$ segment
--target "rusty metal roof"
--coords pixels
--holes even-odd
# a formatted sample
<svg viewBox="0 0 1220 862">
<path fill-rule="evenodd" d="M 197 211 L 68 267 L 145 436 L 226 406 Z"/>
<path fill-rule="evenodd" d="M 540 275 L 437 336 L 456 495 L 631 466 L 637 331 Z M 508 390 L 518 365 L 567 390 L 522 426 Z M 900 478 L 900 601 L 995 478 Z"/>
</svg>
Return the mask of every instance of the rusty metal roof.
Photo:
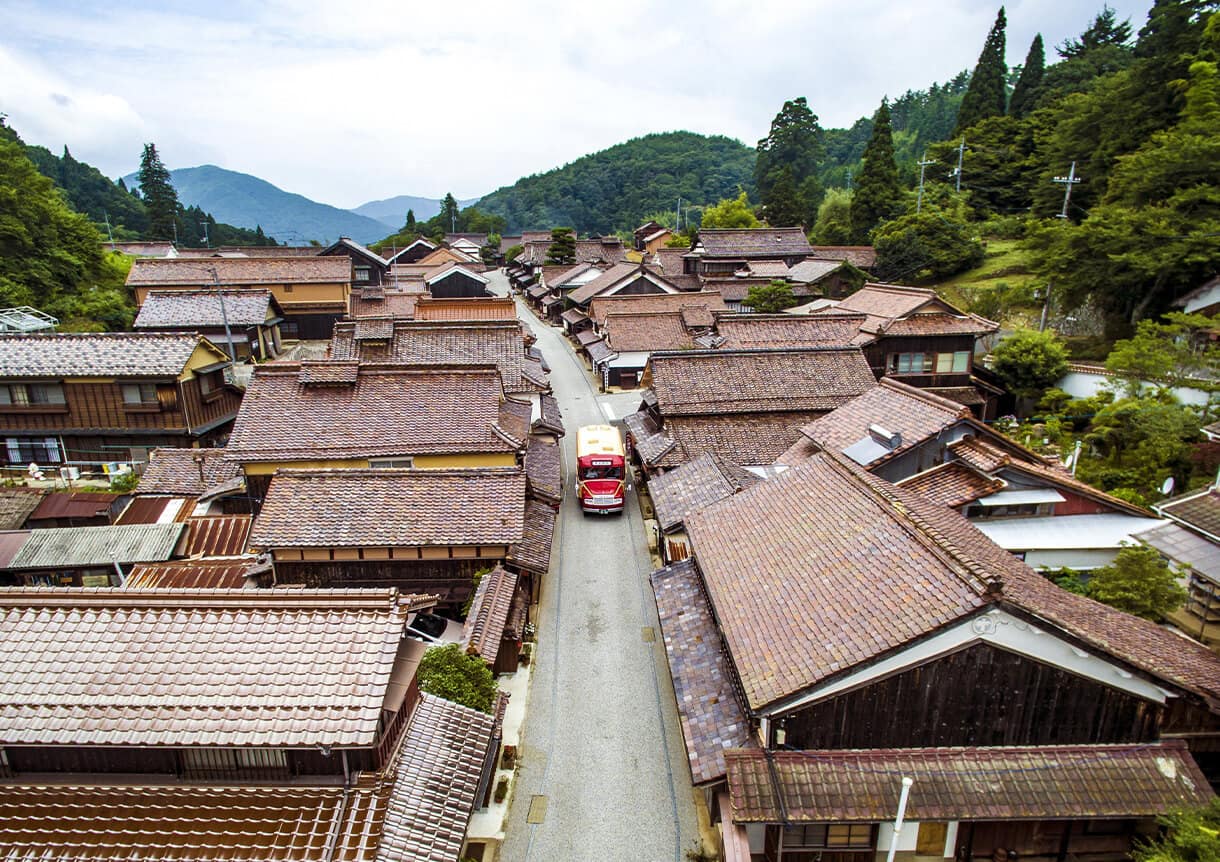
<svg viewBox="0 0 1220 862">
<path fill-rule="evenodd" d="M 124 581 L 124 587 L 128 589 L 140 589 L 170 587 L 189 589 L 238 589 L 246 586 L 248 579 L 257 575 L 270 572 L 270 563 L 254 558 L 238 560 L 210 561 L 178 561 L 135 565 Z"/>
<path fill-rule="evenodd" d="M 380 715 L 412 597 L 389 590 L 149 590 L 58 588 L 0 588 L 0 595 L 0 745 L 275 746 L 369 746 L 377 739 Z"/>
<path fill-rule="evenodd" d="M 29 516 L 30 520 L 38 521 L 65 518 L 87 518 L 108 516 L 110 506 L 120 495 L 116 493 L 106 492 L 79 492 L 51 493 L 42 498 L 36 509 Z"/>
<path fill-rule="evenodd" d="M 236 557 L 248 554 L 249 544 L 248 539 L 253 521 L 253 515 L 226 515 L 189 518 L 185 521 L 187 532 L 182 555 L 192 558 Z"/>
<path fill-rule="evenodd" d="M 1168 740 L 1157 744 L 817 751 L 731 751 L 726 755 L 733 822 L 877 821 L 891 819 L 897 808 L 902 776 L 914 778 L 905 815 L 911 820 L 1032 820 L 1048 818 L 1118 818 L 1154 816 L 1176 808 L 1204 806 L 1214 794 L 1182 740 Z"/>
</svg>

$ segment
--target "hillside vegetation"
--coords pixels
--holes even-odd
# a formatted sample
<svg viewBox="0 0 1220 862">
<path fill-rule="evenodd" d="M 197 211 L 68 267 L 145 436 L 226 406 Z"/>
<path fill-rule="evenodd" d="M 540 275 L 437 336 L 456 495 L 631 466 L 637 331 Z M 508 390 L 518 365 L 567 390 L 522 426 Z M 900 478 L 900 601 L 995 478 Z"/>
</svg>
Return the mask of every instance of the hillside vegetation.
<svg viewBox="0 0 1220 862">
<path fill-rule="evenodd" d="M 736 140 L 720 136 L 709 137 L 688 132 L 675 132 L 639 137 L 542 174 L 530 176 L 486 196 L 477 205 L 481 212 L 505 218 L 505 233 L 544 229 L 559 225 L 574 227 L 580 234 L 604 234 L 635 227 L 657 212 L 673 212 L 681 197 L 684 206 L 702 207 L 736 194 L 739 186 L 752 194 L 755 151 Z"/>
</svg>

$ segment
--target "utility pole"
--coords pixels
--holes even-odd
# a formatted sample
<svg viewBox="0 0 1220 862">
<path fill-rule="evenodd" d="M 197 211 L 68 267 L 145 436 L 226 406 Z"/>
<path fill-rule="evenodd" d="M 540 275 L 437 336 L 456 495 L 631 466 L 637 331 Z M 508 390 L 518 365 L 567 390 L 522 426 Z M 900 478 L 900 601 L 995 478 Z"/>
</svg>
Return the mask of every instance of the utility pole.
<svg viewBox="0 0 1220 862">
<path fill-rule="evenodd" d="M 208 224 L 206 220 L 204 220 L 199 222 L 199 223 L 203 230 L 203 237 L 205 241 L 205 248 L 210 249 L 210 241 L 208 233 Z"/>
<path fill-rule="evenodd" d="M 852 171 L 848 169 L 846 173 L 847 187 L 847 191 L 850 193 L 852 190 Z"/>
<path fill-rule="evenodd" d="M 227 342 L 228 353 L 232 364 L 236 365 L 235 349 L 233 343 L 223 292 L 220 285 L 217 271 L 214 265 L 210 267 L 216 293 L 219 301 Z"/>
<path fill-rule="evenodd" d="M 1039 331 L 1045 331 L 1047 324 L 1051 299 L 1052 283 L 1054 282 L 1048 281 L 1045 290 L 1045 295 L 1041 315 Z"/>
<path fill-rule="evenodd" d="M 1071 164 L 1068 177 L 1053 177 L 1051 182 L 1065 184 L 1065 193 L 1062 210 L 1058 217 L 1062 219 L 1067 219 L 1071 193 L 1074 184 L 1081 182 L 1081 179 L 1075 175 L 1075 169 L 1076 163 L 1074 160 Z"/>
<path fill-rule="evenodd" d="M 178 245 L 178 238 L 176 224 L 176 219 L 172 222 L 173 236 L 174 238 L 173 243 L 175 247 Z"/>
<path fill-rule="evenodd" d="M 112 251 L 116 251 L 113 235 L 107 212 L 104 209 L 104 217 L 110 244 Z"/>
<path fill-rule="evenodd" d="M 956 168 L 954 172 L 955 176 L 955 192 L 960 193 L 963 162 L 966 142 L 963 136 L 958 148 L 958 160 Z"/>
<path fill-rule="evenodd" d="M 919 187 L 917 201 L 917 214 L 921 211 L 921 207 L 924 187 L 925 171 L 926 167 L 935 163 L 935 160 L 927 160 L 925 151 L 924 159 L 917 163 L 920 168 L 920 174 Z"/>
<path fill-rule="evenodd" d="M 677 231 L 681 231 L 681 196 L 678 197 L 676 212 L 675 222 Z"/>
</svg>

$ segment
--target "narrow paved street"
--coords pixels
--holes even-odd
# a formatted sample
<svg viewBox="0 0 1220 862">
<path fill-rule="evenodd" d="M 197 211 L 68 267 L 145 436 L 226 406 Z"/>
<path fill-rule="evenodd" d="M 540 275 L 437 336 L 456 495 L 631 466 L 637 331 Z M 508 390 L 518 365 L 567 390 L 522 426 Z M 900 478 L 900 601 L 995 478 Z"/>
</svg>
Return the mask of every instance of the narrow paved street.
<svg viewBox="0 0 1220 862">
<path fill-rule="evenodd" d="M 623 516 L 587 518 L 581 514 L 570 483 L 560 515 L 550 572 L 538 608 L 536 663 L 522 743 L 522 762 L 509 814 L 501 859 L 511 862 L 669 862 L 681 862 L 696 844 L 698 833 L 692 790 L 653 598 L 647 579 L 651 569 L 638 504 L 632 491 Z M 563 449 L 566 476 L 574 462 L 575 431 L 579 426 L 607 421 L 580 362 L 562 335 L 520 308 L 551 368 L 550 379 L 567 428 Z M 496 293 L 508 292 L 504 275 L 490 272 Z"/>
</svg>

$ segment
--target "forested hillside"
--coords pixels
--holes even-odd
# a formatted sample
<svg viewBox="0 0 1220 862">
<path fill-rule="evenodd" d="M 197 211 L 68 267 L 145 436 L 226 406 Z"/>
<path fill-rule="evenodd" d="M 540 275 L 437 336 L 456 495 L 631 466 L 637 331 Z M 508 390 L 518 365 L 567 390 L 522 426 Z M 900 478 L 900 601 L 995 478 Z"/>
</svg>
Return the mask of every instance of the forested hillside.
<svg viewBox="0 0 1220 862">
<path fill-rule="evenodd" d="M 699 208 L 736 193 L 739 185 L 753 195 L 754 151 L 737 141 L 723 136 L 709 137 L 688 132 L 646 135 L 579 159 L 563 167 L 522 179 L 483 198 L 477 205 L 480 211 L 505 218 L 507 234 L 559 225 L 572 226 L 581 234 L 608 233 L 637 226 L 653 213 L 674 210 L 679 200 Z"/>
</svg>

